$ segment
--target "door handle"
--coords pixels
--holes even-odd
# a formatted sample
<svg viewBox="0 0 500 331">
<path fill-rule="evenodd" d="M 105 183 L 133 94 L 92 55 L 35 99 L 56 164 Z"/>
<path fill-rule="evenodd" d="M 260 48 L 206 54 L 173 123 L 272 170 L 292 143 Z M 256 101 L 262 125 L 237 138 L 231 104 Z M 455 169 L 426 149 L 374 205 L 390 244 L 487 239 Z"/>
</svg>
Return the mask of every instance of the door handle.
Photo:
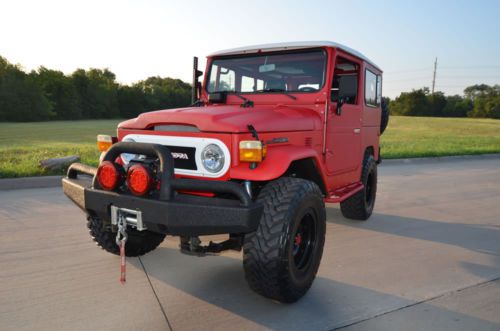
<svg viewBox="0 0 500 331">
<path fill-rule="evenodd" d="M 360 128 L 356 128 L 352 131 L 356 134 L 358 134 L 362 131 L 361 130 Z"/>
</svg>

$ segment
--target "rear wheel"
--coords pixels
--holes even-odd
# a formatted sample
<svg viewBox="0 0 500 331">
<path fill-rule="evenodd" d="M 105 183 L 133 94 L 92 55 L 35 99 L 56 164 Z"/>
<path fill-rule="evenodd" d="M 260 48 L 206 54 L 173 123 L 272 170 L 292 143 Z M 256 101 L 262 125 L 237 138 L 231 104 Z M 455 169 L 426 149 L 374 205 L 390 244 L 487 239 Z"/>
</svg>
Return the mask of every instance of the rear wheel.
<svg viewBox="0 0 500 331">
<path fill-rule="evenodd" d="M 143 255 L 153 250 L 159 246 L 164 239 L 166 235 L 147 231 L 140 231 L 131 228 L 127 229 L 126 256 L 133 257 Z M 115 255 L 119 255 L 119 248 L 116 243 L 115 239 L 116 237 L 116 233 L 112 232 L 110 228 L 105 226 L 100 218 L 88 216 L 87 226 L 92 239 L 103 249 Z"/>
<path fill-rule="evenodd" d="M 381 119 L 380 130 L 380 134 L 384 133 L 388 125 L 389 121 L 389 114 L 390 114 L 388 102 L 387 103 L 386 99 L 382 99 L 381 106 Z"/>
<path fill-rule="evenodd" d="M 258 293 L 266 297 L 282 302 L 295 302 L 305 294 L 312 284 L 318 270 L 323 250 L 325 231 L 325 209 L 321 191 L 315 183 L 306 180 L 294 178 L 281 178 L 266 185 L 259 194 L 257 201 L 264 205 L 264 209 L 260 224 L 256 232 L 246 235 L 243 248 L 244 254 L 244 265 L 245 275 L 250 287 Z"/>
<path fill-rule="evenodd" d="M 377 166 L 376 162 L 371 154 L 366 154 L 364 159 L 361 180 L 365 188 L 351 197 L 340 203 L 342 213 L 344 217 L 357 220 L 367 220 L 372 214 L 376 198 L 377 184 Z"/>
</svg>

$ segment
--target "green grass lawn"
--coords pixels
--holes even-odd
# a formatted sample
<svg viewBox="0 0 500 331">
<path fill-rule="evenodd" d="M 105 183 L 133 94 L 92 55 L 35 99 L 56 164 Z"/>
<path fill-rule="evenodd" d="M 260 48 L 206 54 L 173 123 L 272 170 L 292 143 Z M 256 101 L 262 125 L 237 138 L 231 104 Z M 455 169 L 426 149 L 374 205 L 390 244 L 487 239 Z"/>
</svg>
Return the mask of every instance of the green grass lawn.
<svg viewBox="0 0 500 331">
<path fill-rule="evenodd" d="M 405 117 L 401 116 L 392 116 L 387 129 L 382 136 L 381 141 L 382 154 L 383 158 L 403 158 L 426 157 L 458 155 L 468 155 L 494 153 L 500 153 L 500 120 L 486 119 L 454 118 Z"/>
<path fill-rule="evenodd" d="M 96 145 L 96 134 L 116 135 L 116 127 L 120 120 L 90 120 L 88 121 L 63 121 L 28 123 L 0 123 L 0 178 L 62 174 L 66 171 L 54 172 L 48 172 L 39 167 L 39 161 L 43 159 L 73 155 L 80 155 L 82 163 L 96 165 L 100 154 Z"/>
<path fill-rule="evenodd" d="M 96 147 L 96 135 L 100 133 L 114 135 L 117 123 L 121 120 L 99 120 L 97 121 L 69 121 L 30 123 L 0 123 L 0 178 L 63 174 L 65 171 L 55 172 L 46 172 L 38 166 L 40 160 L 48 158 L 72 155 L 80 155 L 82 163 L 96 165 L 100 153 Z M 491 153 L 500 153 L 500 120 L 405 117 L 392 116 L 387 130 L 382 136 L 382 158 L 404 158 Z"/>
</svg>

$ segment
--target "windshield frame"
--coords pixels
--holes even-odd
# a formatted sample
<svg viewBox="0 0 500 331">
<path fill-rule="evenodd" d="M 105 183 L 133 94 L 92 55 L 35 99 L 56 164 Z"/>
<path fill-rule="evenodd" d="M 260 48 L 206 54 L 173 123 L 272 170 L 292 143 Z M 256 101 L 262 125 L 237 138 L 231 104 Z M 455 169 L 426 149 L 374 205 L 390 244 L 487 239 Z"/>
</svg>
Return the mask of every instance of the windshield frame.
<svg viewBox="0 0 500 331">
<path fill-rule="evenodd" d="M 211 92 L 208 90 L 213 63 L 215 60 L 239 58 L 262 56 L 277 55 L 287 54 L 308 53 L 321 51 L 324 56 L 324 66 L 322 82 L 318 89 L 314 91 L 266 91 L 262 92 L 252 91 L 245 92 L 237 91 L 223 91 L 226 94 L 250 94 L 255 95 L 280 94 L 312 94 L 321 92 L 324 88 L 327 82 L 328 72 L 329 54 L 325 48 L 321 47 L 314 47 L 312 48 L 306 48 L 290 50 L 284 50 L 265 52 L 256 52 L 244 54 L 236 54 L 215 56 L 209 59 L 207 65 L 207 69 L 204 81 L 204 91 L 208 94 L 222 92 L 222 91 L 214 91 Z"/>
</svg>

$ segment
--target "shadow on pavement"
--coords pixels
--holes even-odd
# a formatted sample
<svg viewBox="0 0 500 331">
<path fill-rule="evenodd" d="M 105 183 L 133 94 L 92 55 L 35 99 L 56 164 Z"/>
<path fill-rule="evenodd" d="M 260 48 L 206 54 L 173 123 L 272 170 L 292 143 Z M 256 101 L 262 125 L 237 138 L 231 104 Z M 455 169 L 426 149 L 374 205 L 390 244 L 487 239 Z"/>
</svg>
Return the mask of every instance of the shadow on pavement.
<svg viewBox="0 0 500 331">
<path fill-rule="evenodd" d="M 175 249 L 161 247 L 150 255 L 142 258 L 148 274 L 151 278 L 155 289 L 174 329 L 210 328 L 215 329 L 227 327 L 228 320 L 243 318 L 264 327 L 283 330 L 320 330 L 333 329 L 347 325 L 414 304 L 411 300 L 319 276 L 305 297 L 294 304 L 280 304 L 261 297 L 250 290 L 244 278 L 241 260 L 226 256 L 198 258 L 182 255 Z M 477 329 L 490 328 L 493 324 L 474 317 L 443 309 L 443 314 L 453 320 L 470 321 Z M 195 308 L 189 308 L 193 297 L 202 300 L 210 305 L 209 308 L 203 308 L 203 315 Z M 216 317 L 221 308 L 232 316 Z M 214 310 L 213 314 L 207 313 Z"/>
<path fill-rule="evenodd" d="M 374 213 L 368 221 L 362 221 L 350 220 L 343 217 L 339 209 L 331 207 L 327 209 L 327 222 L 394 235 L 456 246 L 465 249 L 478 253 L 489 255 L 493 262 L 493 266 L 475 264 L 463 261 L 462 265 L 467 271 L 481 277 L 490 278 L 494 275 L 498 274 L 500 267 L 500 227 L 495 225 L 487 225 L 437 221 L 386 214 Z"/>
</svg>

